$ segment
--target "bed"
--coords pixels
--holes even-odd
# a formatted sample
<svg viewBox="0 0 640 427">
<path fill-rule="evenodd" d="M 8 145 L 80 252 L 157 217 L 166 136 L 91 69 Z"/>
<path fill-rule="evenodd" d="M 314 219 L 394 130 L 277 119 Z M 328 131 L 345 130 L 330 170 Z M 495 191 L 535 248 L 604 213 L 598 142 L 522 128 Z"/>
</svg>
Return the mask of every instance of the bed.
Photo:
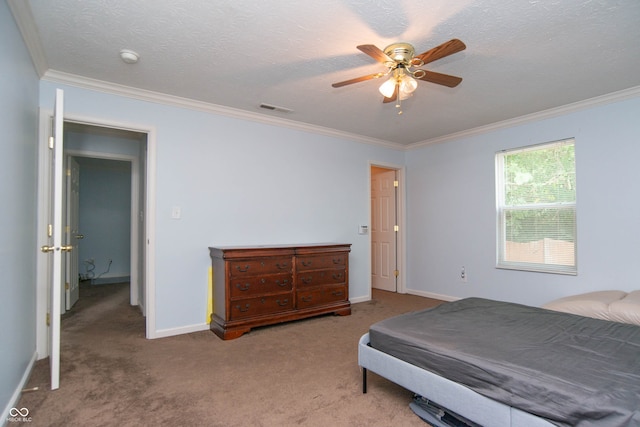
<svg viewBox="0 0 640 427">
<path fill-rule="evenodd" d="M 369 370 L 482 426 L 540 427 L 545 426 L 640 426 L 640 327 L 528 306 L 478 298 L 467 298 L 430 309 L 393 317 L 372 325 L 368 333 L 361 337 L 358 349 L 359 364 L 363 371 L 363 392 L 366 392 L 366 375 Z"/>
</svg>

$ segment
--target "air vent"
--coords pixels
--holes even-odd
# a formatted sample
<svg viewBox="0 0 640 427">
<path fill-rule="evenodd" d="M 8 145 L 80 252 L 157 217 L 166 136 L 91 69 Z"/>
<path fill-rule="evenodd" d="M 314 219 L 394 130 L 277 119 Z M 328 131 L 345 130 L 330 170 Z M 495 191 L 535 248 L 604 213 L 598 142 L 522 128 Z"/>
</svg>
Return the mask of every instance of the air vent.
<svg viewBox="0 0 640 427">
<path fill-rule="evenodd" d="M 262 103 L 261 105 L 260 103 L 260 108 L 261 108 L 273 111 L 283 112 L 287 113 L 291 113 L 293 110 L 283 107 L 267 104 Z"/>
</svg>

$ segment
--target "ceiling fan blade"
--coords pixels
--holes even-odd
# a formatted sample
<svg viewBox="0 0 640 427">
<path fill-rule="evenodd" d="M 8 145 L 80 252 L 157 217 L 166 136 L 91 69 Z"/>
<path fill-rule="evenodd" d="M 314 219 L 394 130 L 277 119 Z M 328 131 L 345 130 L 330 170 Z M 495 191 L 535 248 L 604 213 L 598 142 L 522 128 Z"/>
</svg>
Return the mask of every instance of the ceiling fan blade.
<svg viewBox="0 0 640 427">
<path fill-rule="evenodd" d="M 424 76 L 417 78 L 420 80 L 426 81 L 450 87 L 455 87 L 461 83 L 462 78 L 450 75 L 438 73 L 431 71 L 423 70 L 419 70 L 425 72 Z"/>
<path fill-rule="evenodd" d="M 344 81 L 335 83 L 332 84 L 332 87 L 336 88 L 356 83 L 368 80 L 379 78 L 385 75 L 385 73 L 376 73 L 371 75 L 363 76 Z"/>
<path fill-rule="evenodd" d="M 380 49 L 374 45 L 366 44 L 368 45 L 361 45 L 357 46 L 357 48 L 377 61 L 382 63 L 389 62 L 394 62 L 394 60 L 386 54 Z"/>
<path fill-rule="evenodd" d="M 393 95 L 390 97 L 384 97 L 383 102 L 383 103 L 387 103 L 394 102 L 396 99 L 398 95 L 399 88 L 397 84 L 396 84 Z"/>
<path fill-rule="evenodd" d="M 442 58 L 461 51 L 465 49 L 466 45 L 458 39 L 453 39 L 429 50 L 414 57 L 421 60 L 425 64 L 429 63 Z"/>
</svg>

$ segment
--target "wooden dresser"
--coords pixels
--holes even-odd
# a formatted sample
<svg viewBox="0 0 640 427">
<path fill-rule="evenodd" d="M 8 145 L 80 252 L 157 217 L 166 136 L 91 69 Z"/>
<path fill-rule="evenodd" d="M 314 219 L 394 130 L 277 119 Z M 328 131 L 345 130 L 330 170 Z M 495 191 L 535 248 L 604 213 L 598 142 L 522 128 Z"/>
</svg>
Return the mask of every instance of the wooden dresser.
<svg viewBox="0 0 640 427">
<path fill-rule="evenodd" d="M 210 329 L 224 340 L 236 338 L 256 327 L 300 319 L 323 314 L 350 315 L 351 309 L 348 295 L 349 285 L 349 260 L 350 244 L 308 244 L 250 247 L 209 247 L 213 270 L 213 313 L 210 320 Z"/>
</svg>

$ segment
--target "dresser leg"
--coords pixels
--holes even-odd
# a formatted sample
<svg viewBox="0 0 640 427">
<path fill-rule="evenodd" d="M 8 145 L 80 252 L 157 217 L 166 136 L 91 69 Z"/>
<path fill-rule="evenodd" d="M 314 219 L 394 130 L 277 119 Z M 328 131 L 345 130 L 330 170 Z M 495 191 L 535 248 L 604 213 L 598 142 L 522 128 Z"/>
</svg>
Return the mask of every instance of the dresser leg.
<svg viewBox="0 0 640 427">
<path fill-rule="evenodd" d="M 228 340 L 235 339 L 241 336 L 246 333 L 250 332 L 251 328 L 238 328 L 228 329 L 217 323 L 213 322 L 210 324 L 210 328 L 213 333 L 219 337 L 224 340 Z"/>
<path fill-rule="evenodd" d="M 351 308 L 350 306 L 336 311 L 334 311 L 335 316 L 336 315 L 343 316 L 347 316 L 351 314 Z"/>
</svg>

